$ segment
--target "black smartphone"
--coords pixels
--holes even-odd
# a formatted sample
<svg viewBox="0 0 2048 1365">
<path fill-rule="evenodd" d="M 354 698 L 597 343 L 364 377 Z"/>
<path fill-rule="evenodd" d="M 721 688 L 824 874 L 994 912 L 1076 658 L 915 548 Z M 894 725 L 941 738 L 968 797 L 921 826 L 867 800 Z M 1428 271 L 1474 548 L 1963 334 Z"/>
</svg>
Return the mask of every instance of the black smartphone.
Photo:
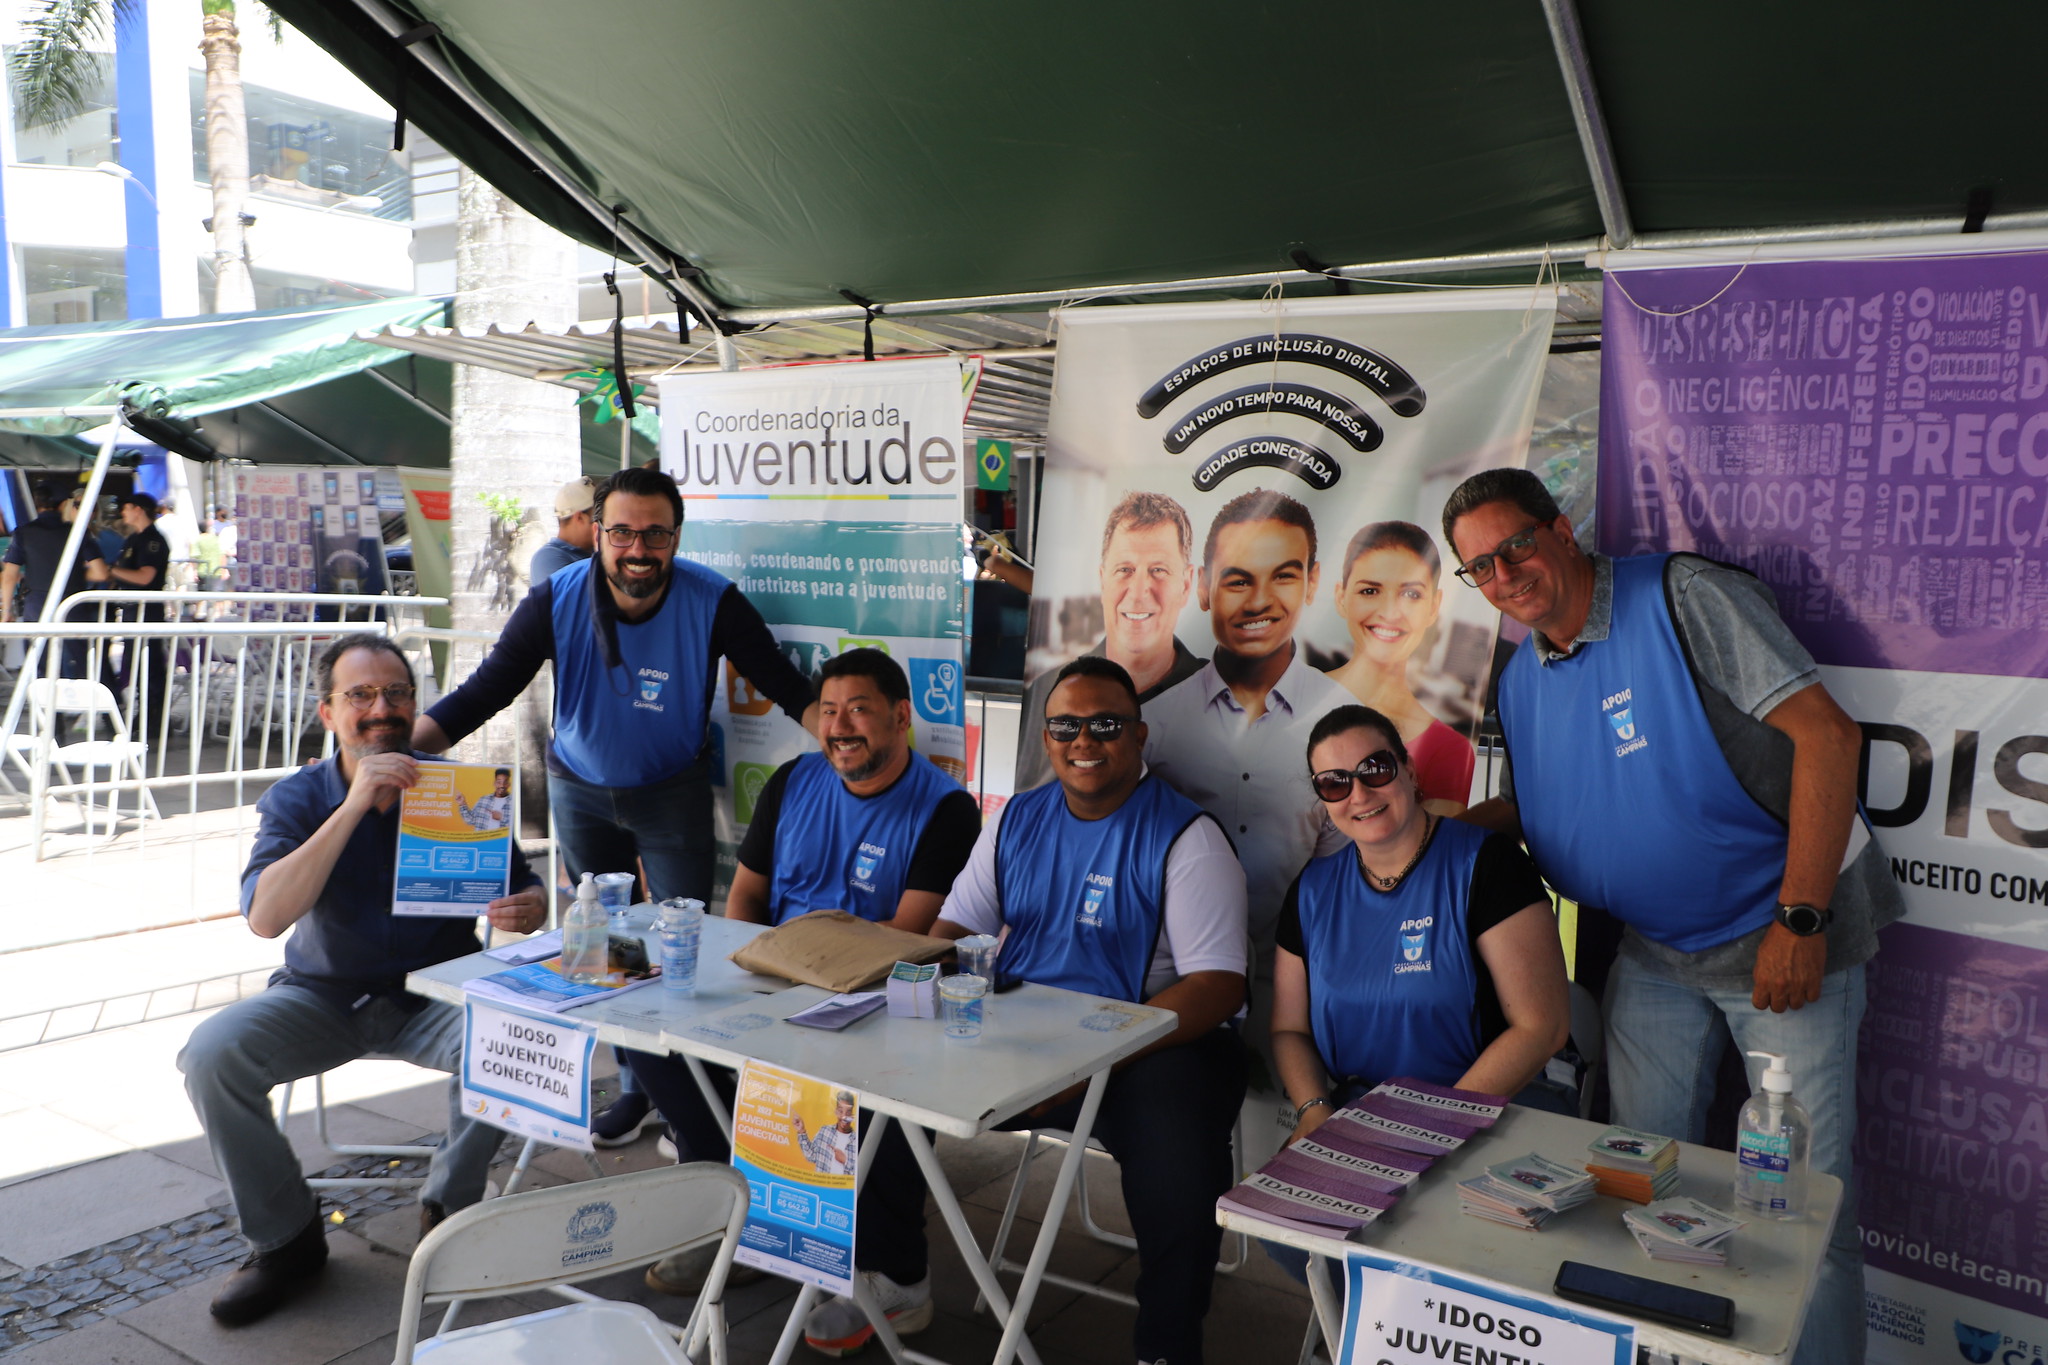
<svg viewBox="0 0 2048 1365">
<path fill-rule="evenodd" d="M 1725 1338 L 1733 1335 L 1734 1304 L 1730 1298 L 1573 1261 L 1561 1262 L 1552 1291 L 1563 1299 L 1692 1331 Z"/>
</svg>

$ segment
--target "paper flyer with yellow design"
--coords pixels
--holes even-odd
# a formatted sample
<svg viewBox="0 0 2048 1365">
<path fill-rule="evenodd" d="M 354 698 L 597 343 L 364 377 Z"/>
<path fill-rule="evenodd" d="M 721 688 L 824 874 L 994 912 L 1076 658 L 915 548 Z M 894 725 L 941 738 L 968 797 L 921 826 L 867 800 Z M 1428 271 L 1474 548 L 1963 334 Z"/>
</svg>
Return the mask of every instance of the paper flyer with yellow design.
<svg viewBox="0 0 2048 1365">
<path fill-rule="evenodd" d="M 394 915 L 475 917 L 492 901 L 507 895 L 516 814 L 516 768 L 439 763 L 421 763 L 418 783 L 404 792 L 401 802 L 393 909 Z"/>
<path fill-rule="evenodd" d="M 859 1094 L 842 1086 L 751 1060 L 742 1067 L 735 1104 L 732 1163 L 749 1181 L 751 1206 L 736 1255 L 738 1261 L 837 1293 L 851 1292 L 859 1134 Z"/>
</svg>

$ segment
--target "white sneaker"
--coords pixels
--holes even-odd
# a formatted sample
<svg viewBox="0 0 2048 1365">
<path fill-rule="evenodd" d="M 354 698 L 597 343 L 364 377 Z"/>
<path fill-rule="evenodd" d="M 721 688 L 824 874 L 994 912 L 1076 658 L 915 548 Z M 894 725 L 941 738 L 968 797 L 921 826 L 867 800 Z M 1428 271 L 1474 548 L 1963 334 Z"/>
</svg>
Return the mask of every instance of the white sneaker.
<svg viewBox="0 0 2048 1365">
<path fill-rule="evenodd" d="M 680 1162 L 679 1150 L 670 1136 L 665 1132 L 657 1141 L 656 1148 L 659 1155 L 671 1162 Z"/>
<path fill-rule="evenodd" d="M 874 1328 L 858 1304 L 849 1296 L 835 1296 L 811 1312 L 804 1324 L 804 1343 L 818 1353 L 832 1357 L 844 1357 L 858 1353 L 874 1338 Z M 911 1336 L 928 1328 L 934 1318 L 929 1275 L 912 1285 L 901 1285 L 877 1271 L 858 1271 L 859 1279 L 871 1292 L 899 1337 Z"/>
</svg>

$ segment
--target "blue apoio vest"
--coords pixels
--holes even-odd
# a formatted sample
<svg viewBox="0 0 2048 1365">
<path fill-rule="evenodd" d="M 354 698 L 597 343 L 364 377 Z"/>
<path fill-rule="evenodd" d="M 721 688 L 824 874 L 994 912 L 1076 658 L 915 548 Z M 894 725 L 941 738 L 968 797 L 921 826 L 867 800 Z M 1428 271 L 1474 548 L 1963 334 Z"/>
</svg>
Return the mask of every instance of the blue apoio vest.
<svg viewBox="0 0 2048 1365">
<path fill-rule="evenodd" d="M 712 630 L 718 601 L 731 581 L 690 561 L 676 558 L 665 601 L 653 615 L 636 623 L 616 622 L 620 662 L 607 667 L 593 614 L 590 579 L 596 559 L 567 566 L 550 577 L 555 655 L 554 753 L 573 775 L 595 785 L 626 788 L 642 786 L 675 776 L 696 759 L 706 740 Z"/>
<path fill-rule="evenodd" d="M 1476 1009 L 1477 975 L 1466 921 L 1472 871 L 1488 831 L 1453 820 L 1440 821 L 1424 858 L 1391 893 L 1378 893 L 1366 884 L 1351 846 L 1311 861 L 1299 876 L 1297 903 L 1308 972 L 1312 1031 L 1330 1077 L 1374 1085 L 1391 1076 L 1410 1075 L 1448 1086 L 1462 1077 L 1482 1050 Z"/>
<path fill-rule="evenodd" d="M 1203 811 L 1160 779 L 1147 775 L 1118 810 L 1101 820 L 1083 821 L 1069 811 L 1057 781 L 1013 797 L 1003 811 L 997 835 L 996 888 L 1008 935 L 998 965 L 1003 976 L 1134 1002 L 1143 1001 L 1145 980 L 1163 923 L 1165 866 L 1173 843 Z"/>
<path fill-rule="evenodd" d="M 897 914 L 915 847 L 940 802 L 961 786 L 920 754 L 912 752 L 905 772 L 887 790 L 867 798 L 852 794 L 821 752 L 799 757 L 785 784 L 777 816 L 774 862 L 769 901 L 773 925 L 819 909 L 844 910 L 866 920 L 887 920 Z"/>
<path fill-rule="evenodd" d="M 1542 665 L 1532 637 L 1521 645 L 1500 678 L 1499 705 L 1526 842 L 1542 874 L 1569 898 L 1606 909 L 1651 939 L 1682 952 L 1697 952 L 1741 937 L 1771 921 L 1787 849 L 1786 829 L 1742 788 L 1715 738 L 1666 601 L 1663 583 L 1668 554 L 1614 560 L 1613 623 L 1609 638 Z"/>
</svg>

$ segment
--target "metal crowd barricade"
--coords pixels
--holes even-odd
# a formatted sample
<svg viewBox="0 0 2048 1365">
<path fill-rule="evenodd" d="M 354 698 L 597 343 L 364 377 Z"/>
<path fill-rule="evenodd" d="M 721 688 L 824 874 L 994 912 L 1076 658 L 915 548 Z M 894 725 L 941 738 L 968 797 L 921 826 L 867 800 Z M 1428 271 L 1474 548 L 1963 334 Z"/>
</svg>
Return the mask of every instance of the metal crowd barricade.
<svg viewBox="0 0 2048 1365">
<path fill-rule="evenodd" d="M 90 810 L 98 798 L 126 791 L 151 792 L 184 787 L 187 813 L 198 811 L 200 787 L 231 784 L 238 842 L 242 835 L 248 783 L 277 779 L 330 750 L 331 740 L 319 725 L 312 669 L 321 649 L 339 634 L 365 630 L 396 638 L 421 629 L 426 609 L 446 606 L 446 599 L 304 593 L 95 591 L 67 598 L 62 621 L 0 625 L 0 639 L 23 638 L 28 646 L 0 731 L 0 789 L 29 801 L 35 858 L 44 858 L 48 801 L 69 796 Z M 24 726 L 29 678 L 58 678 L 67 670 L 115 686 L 127 734 L 146 743 L 146 773 L 101 779 L 88 767 L 83 781 L 73 780 L 60 763 L 65 738 L 52 727 Z M 118 619 L 120 608 L 162 605 L 181 619 L 158 622 Z M 311 620 L 264 619 L 318 611 L 336 619 Z M 64 643 L 84 640 L 83 658 L 65 659 Z M 161 699 L 150 655 L 162 650 Z M 146 846 L 148 819 L 140 819 L 138 836 Z M 95 718 L 87 717 L 85 739 L 92 741 Z"/>
</svg>

